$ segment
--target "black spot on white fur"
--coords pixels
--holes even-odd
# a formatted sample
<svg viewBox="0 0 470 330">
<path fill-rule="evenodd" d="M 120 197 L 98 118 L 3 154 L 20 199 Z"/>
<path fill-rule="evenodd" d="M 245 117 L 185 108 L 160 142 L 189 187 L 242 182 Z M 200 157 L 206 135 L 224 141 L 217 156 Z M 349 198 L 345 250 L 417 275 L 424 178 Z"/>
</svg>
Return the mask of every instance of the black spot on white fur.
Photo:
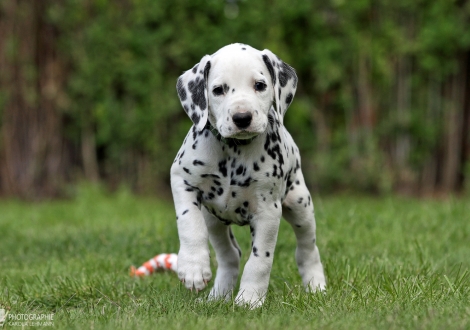
<svg viewBox="0 0 470 330">
<path fill-rule="evenodd" d="M 270 74 L 272 80 L 272 84 L 275 85 L 276 83 L 276 77 L 273 66 L 268 56 L 267 55 L 263 55 L 262 58 Z"/>
<path fill-rule="evenodd" d="M 205 95 L 205 82 L 204 78 L 200 77 L 197 77 L 196 79 L 189 82 L 188 85 L 189 92 L 191 93 L 191 97 L 193 104 L 198 105 L 201 110 L 205 110 L 207 106 L 207 103 Z"/>
<path fill-rule="evenodd" d="M 181 101 L 185 101 L 187 98 L 187 96 L 185 88 L 181 77 L 180 77 L 177 82 L 177 92 L 179 97 Z"/>
</svg>

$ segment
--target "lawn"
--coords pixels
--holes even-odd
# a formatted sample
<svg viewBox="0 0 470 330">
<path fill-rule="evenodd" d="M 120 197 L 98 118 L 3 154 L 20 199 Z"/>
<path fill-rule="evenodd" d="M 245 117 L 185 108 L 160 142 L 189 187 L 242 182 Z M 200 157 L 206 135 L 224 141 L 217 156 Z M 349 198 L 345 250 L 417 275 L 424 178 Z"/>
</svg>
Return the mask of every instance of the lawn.
<svg viewBox="0 0 470 330">
<path fill-rule="evenodd" d="M 307 294 L 302 291 L 294 259 L 295 238 L 287 223 L 282 222 L 272 270 L 268 297 L 263 307 L 256 310 L 249 310 L 230 303 L 204 301 L 208 290 L 195 294 L 184 289 L 173 272 L 159 273 L 144 279 L 129 278 L 128 271 L 130 264 L 138 266 L 158 253 L 179 251 L 174 211 L 171 202 L 144 197 L 136 197 L 123 190 L 111 195 L 102 193 L 97 188 L 80 188 L 74 200 L 28 203 L 9 200 L 0 201 L 0 306 L 13 314 L 53 314 L 53 329 L 317 329 L 470 329 L 470 202 L 464 198 L 441 200 L 420 200 L 400 197 L 314 196 L 317 222 L 317 239 L 328 281 L 326 294 Z M 250 249 L 249 228 L 235 227 L 234 232 L 242 248 L 245 262 Z M 3 328 L 16 328 L 10 319 Z"/>
</svg>

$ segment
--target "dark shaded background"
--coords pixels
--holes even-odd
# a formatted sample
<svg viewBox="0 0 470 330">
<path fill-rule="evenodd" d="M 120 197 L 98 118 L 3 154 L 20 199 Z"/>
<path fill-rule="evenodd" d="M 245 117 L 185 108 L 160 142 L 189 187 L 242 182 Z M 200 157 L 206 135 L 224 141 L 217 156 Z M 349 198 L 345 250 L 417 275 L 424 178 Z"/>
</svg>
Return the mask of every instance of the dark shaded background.
<svg viewBox="0 0 470 330">
<path fill-rule="evenodd" d="M 104 183 L 112 188 L 124 183 L 139 193 L 166 193 L 169 189 L 169 167 L 191 123 L 184 113 L 177 98 L 175 87 L 177 77 L 198 62 L 203 55 L 212 53 L 228 43 L 243 42 L 259 49 L 268 48 L 297 70 L 300 82 L 295 99 L 287 114 L 285 123 L 301 148 L 304 172 L 309 186 L 322 193 L 345 190 L 373 193 L 399 192 L 420 195 L 440 195 L 468 190 L 470 173 L 470 2 L 466 0 L 392 0 L 325 1 L 265 0 L 249 1 L 187 0 L 1 0 L 0 8 L 0 194 L 31 199 L 64 195 L 66 185 L 85 180 Z"/>
</svg>

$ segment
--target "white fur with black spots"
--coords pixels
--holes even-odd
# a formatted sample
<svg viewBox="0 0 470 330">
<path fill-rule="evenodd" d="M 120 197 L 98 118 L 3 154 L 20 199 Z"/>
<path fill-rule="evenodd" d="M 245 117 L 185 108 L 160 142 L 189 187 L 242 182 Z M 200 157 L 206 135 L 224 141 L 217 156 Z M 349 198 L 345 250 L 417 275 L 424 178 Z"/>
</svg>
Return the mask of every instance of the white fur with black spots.
<svg viewBox="0 0 470 330">
<path fill-rule="evenodd" d="M 316 231 L 313 204 L 301 171 L 299 151 L 291 136 L 283 125 L 283 118 L 294 97 L 297 86 L 297 75 L 293 69 L 268 50 L 259 51 L 245 44 L 231 44 L 210 55 L 204 56 L 199 63 L 179 77 L 177 84 L 178 95 L 185 111 L 194 123 L 175 159 L 171 169 L 171 182 L 176 212 L 180 246 L 178 257 L 178 276 L 188 289 L 203 290 L 211 278 L 210 259 L 208 242 L 210 241 L 215 251 L 218 266 L 214 284 L 209 295 L 213 299 L 230 299 L 238 278 L 241 251 L 230 228 L 230 224 L 249 225 L 252 237 L 252 251 L 243 272 L 236 302 L 240 304 L 247 304 L 252 308 L 261 306 L 266 296 L 281 216 L 291 224 L 297 239 L 296 260 L 303 283 L 308 291 L 325 290 L 326 282 L 318 249 L 316 245 Z"/>
</svg>

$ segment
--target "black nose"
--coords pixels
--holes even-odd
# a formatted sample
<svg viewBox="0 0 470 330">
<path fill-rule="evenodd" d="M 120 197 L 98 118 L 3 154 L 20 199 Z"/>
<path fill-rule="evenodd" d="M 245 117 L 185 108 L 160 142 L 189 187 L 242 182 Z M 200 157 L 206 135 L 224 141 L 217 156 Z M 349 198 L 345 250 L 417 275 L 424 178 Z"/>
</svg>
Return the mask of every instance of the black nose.
<svg viewBox="0 0 470 330">
<path fill-rule="evenodd" d="M 234 122 L 237 127 L 242 129 L 247 127 L 250 125 L 252 118 L 252 114 L 249 112 L 238 112 L 240 113 L 235 113 L 232 117 L 233 122 Z"/>
</svg>

